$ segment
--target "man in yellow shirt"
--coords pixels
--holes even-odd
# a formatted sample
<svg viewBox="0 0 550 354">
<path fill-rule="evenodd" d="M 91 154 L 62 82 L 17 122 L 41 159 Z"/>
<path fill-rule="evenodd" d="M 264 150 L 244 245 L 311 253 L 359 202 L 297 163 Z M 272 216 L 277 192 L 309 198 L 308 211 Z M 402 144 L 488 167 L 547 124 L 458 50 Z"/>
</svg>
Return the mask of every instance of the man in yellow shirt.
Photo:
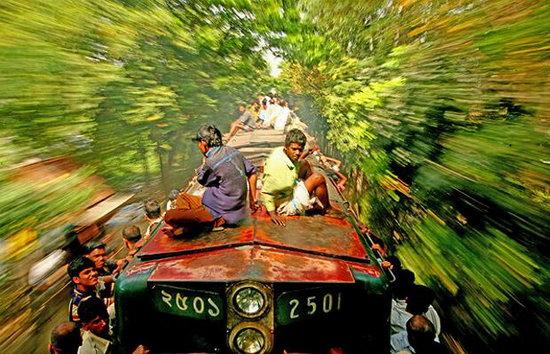
<svg viewBox="0 0 550 354">
<path fill-rule="evenodd" d="M 316 198 L 322 206 L 323 212 L 331 208 L 325 179 L 323 175 L 312 171 L 311 167 L 307 161 L 300 161 L 300 157 L 303 152 L 307 140 L 304 133 L 296 128 L 287 133 L 284 147 L 275 148 L 265 163 L 262 182 L 261 200 L 274 223 L 281 226 L 285 225 L 284 219 L 279 215 L 294 215 L 299 214 L 314 204 Z"/>
</svg>

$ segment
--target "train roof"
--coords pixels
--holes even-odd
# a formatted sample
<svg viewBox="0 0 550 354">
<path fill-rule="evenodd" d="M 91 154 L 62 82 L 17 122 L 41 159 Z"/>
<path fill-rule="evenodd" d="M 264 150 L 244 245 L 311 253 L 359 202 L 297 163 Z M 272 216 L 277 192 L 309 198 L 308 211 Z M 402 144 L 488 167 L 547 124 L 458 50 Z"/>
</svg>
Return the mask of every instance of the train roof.
<svg viewBox="0 0 550 354">
<path fill-rule="evenodd" d="M 359 271 L 375 278 L 381 277 L 381 271 L 376 262 L 370 262 L 368 246 L 349 217 L 338 217 L 321 215 L 288 217 L 285 227 L 274 225 L 267 214 L 254 213 L 241 226 L 214 232 L 208 232 L 182 239 L 172 239 L 161 230 L 136 254 L 141 263 L 135 263 L 125 270 L 129 273 L 155 267 L 149 278 L 149 282 L 233 281 L 246 279 L 273 282 L 323 282 L 346 283 L 354 282 L 353 271 Z M 262 171 L 263 162 L 274 148 L 284 144 L 284 133 L 273 130 L 255 130 L 248 132 L 241 132 L 227 144 L 238 149 Z M 337 208 L 344 209 L 345 203 L 333 184 L 328 183 L 331 202 Z M 191 182 L 186 191 L 193 194 L 200 194 L 202 186 L 195 182 Z"/>
</svg>

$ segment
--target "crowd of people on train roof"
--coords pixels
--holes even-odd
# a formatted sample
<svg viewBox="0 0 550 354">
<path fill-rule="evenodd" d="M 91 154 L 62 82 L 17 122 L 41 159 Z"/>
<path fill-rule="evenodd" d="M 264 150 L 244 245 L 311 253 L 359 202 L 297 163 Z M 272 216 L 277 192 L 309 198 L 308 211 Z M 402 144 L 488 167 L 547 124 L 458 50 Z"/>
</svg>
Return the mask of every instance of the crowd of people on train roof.
<svg viewBox="0 0 550 354">
<path fill-rule="evenodd" d="M 177 190 L 171 191 L 164 213 L 157 200 L 144 201 L 144 215 L 148 225 L 143 235 L 138 225 L 130 225 L 123 229 L 122 236 L 127 252 L 127 256 L 114 262 L 107 261 L 105 244 L 92 241 L 86 244 L 82 255 L 75 257 L 67 268 L 73 287 L 69 307 L 69 322 L 58 325 L 52 332 L 49 353 L 76 353 L 80 354 L 116 352 L 116 346 L 111 339 L 112 325 L 115 315 L 113 300 L 114 281 L 119 273 L 133 258 L 141 246 L 160 229 L 169 237 L 182 238 L 205 231 L 213 232 L 229 227 L 237 226 L 252 212 L 266 213 L 274 224 L 285 227 L 285 216 L 311 214 L 340 215 L 340 211 L 333 207 L 329 198 L 327 183 L 333 183 L 338 190 L 344 190 L 347 179 L 340 171 L 341 161 L 323 155 L 316 144 L 307 141 L 306 133 L 291 124 L 294 115 L 285 101 L 277 97 L 261 95 L 248 106 L 244 103 L 239 106 L 240 117 L 233 122 L 225 139 L 220 130 L 212 124 L 202 125 L 193 139 L 204 156 L 203 163 L 196 171 L 197 182 L 206 188 L 202 197 Z M 391 331 L 391 353 L 445 353 L 439 342 L 441 327 L 439 316 L 432 305 L 434 294 L 428 287 L 414 284 L 414 273 L 402 268 L 398 258 L 388 256 L 382 265 L 393 270 L 396 278 L 392 288 Z M 236 149 L 223 143 L 230 141 L 241 130 L 249 131 L 255 129 L 275 129 L 286 133 L 284 146 L 274 148 L 264 164 L 261 179 L 261 189 L 257 190 L 259 170 Z M 384 256 L 387 250 L 379 239 L 372 248 Z M 150 352 L 143 344 L 135 349 L 134 354 Z M 370 233 L 366 227 L 363 232 Z"/>
</svg>

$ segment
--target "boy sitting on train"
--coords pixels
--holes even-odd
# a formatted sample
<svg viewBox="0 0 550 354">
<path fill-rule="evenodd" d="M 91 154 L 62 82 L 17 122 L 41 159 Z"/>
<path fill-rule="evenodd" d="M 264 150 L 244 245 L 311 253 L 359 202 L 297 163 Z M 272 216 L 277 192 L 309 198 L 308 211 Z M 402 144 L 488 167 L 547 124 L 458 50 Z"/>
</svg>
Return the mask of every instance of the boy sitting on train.
<svg viewBox="0 0 550 354">
<path fill-rule="evenodd" d="M 303 152 L 307 139 L 304 133 L 296 128 L 287 133 L 284 147 L 275 148 L 265 163 L 261 195 L 261 200 L 273 222 L 278 225 L 284 226 L 286 221 L 279 215 L 298 215 L 309 209 L 314 208 L 315 204 L 320 204 L 322 212 L 329 212 L 333 210 L 330 204 L 326 182 L 323 175 L 313 172 L 308 162 L 299 160 Z"/>
<path fill-rule="evenodd" d="M 214 125 L 203 125 L 199 130 L 195 139 L 198 147 L 205 157 L 204 163 L 197 171 L 197 181 L 206 188 L 202 198 L 183 192 L 178 195 L 175 201 L 175 208 L 167 210 L 164 219 L 171 229 L 166 227 L 165 232 L 170 233 L 174 236 L 200 231 L 204 229 L 217 230 L 222 228 L 226 225 L 236 225 L 247 216 L 246 200 L 248 191 L 251 209 L 255 209 L 256 203 L 256 182 L 257 178 L 256 167 L 245 158 L 238 150 L 222 144 L 221 132 Z"/>
<path fill-rule="evenodd" d="M 240 103 L 238 108 L 240 115 L 231 125 L 228 137 L 227 136 L 227 141 L 231 140 L 231 139 L 240 129 L 247 130 L 253 130 L 256 126 L 256 120 L 252 113 L 247 108 L 246 103 Z"/>
<path fill-rule="evenodd" d="M 314 144 L 313 143 L 313 147 L 304 151 L 301 156 L 299 160 L 304 160 L 309 155 L 313 156 L 315 163 L 320 166 L 326 170 L 328 176 L 332 179 L 336 181 L 336 186 L 340 191 L 344 190 L 348 179 L 345 175 L 340 172 L 341 161 L 334 158 L 328 157 L 321 153 L 318 145 Z"/>
</svg>

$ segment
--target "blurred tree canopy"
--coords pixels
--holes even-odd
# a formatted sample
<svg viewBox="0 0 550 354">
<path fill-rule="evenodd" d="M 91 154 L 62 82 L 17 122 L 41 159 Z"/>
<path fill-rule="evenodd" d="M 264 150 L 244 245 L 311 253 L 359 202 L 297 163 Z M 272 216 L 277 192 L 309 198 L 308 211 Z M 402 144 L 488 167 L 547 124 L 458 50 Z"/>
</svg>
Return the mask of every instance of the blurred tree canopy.
<svg viewBox="0 0 550 354">
<path fill-rule="evenodd" d="M 4 192 L 0 197 L 0 284 L 7 285 L 0 293 L 3 316 L 18 316 L 26 305 L 19 294 L 26 291 L 26 268 L 17 262 L 24 258 L 29 264 L 43 246 L 37 241 L 49 237 L 48 231 L 67 222 L 68 216 L 82 209 L 93 194 L 95 186 L 82 186 L 87 177 L 100 174 L 111 186 L 135 190 L 146 184 L 145 192 L 153 195 L 183 186 L 201 159 L 200 153 L 189 139 L 202 123 L 214 123 L 224 132 L 236 113 L 237 102 L 254 98 L 258 91 L 270 86 L 269 68 L 263 56 L 270 37 L 274 35 L 268 24 L 275 19 L 281 20 L 279 1 L 189 0 L 1 0 L 0 8 L 0 189 Z M 15 165 L 27 159 L 50 158 L 56 156 L 67 156 L 79 162 L 82 167 L 77 173 L 47 181 L 22 181 L 11 178 Z"/>
<path fill-rule="evenodd" d="M 0 5 L 0 115 L 2 119 L 0 135 L 19 147 L 20 158 L 31 156 L 48 156 L 68 153 L 93 166 L 113 184 L 120 187 L 153 180 L 160 181 L 164 190 L 183 185 L 199 158 L 186 165 L 190 143 L 188 139 L 203 122 L 215 122 L 224 131 L 240 99 L 250 100 L 261 89 L 269 85 L 268 66 L 262 55 L 271 32 L 267 24 L 274 18 L 280 18 L 278 1 L 193 1 L 161 0 L 125 1 L 102 0 L 86 1 L 5 0 Z"/>
<path fill-rule="evenodd" d="M 505 352 L 522 343 L 538 344 L 549 332 L 548 244 L 550 205 L 548 142 L 548 91 L 549 7 L 541 1 L 385 0 L 370 1 L 288 0 L 4 0 L 0 2 L 0 168 L 6 168 L 28 157 L 68 155 L 89 166 L 70 182 L 35 187 L 42 191 L 52 188 L 51 198 L 94 172 L 103 175 L 113 185 L 123 189 L 151 182 L 165 191 L 183 184 L 201 158 L 188 139 L 202 123 L 213 122 L 225 130 L 238 101 L 249 100 L 272 85 L 313 98 L 321 119 L 326 120 L 328 140 L 347 160 L 355 185 L 350 195 L 362 218 L 416 272 L 419 279 L 437 290 L 447 331 L 459 339 L 467 339 L 474 351 L 488 345 L 496 352 Z M 19 215 L 8 213 L 14 205 L 32 207 L 18 211 L 42 215 L 33 224 L 82 204 L 90 191 L 83 190 L 64 204 L 37 201 L 30 187 L 12 182 L 1 172 L 0 187 L 11 191 L 0 198 L 2 237 L 17 230 L 13 226 Z M 268 49 L 286 58 L 282 75 L 275 83 L 262 54 Z"/>
<path fill-rule="evenodd" d="M 515 351 L 508 344 L 530 343 L 536 346 L 548 341 L 548 245 L 550 205 L 548 146 L 548 111 L 549 72 L 547 63 L 548 49 L 548 7 L 537 1 L 398 1 L 306 0 L 300 2 L 301 18 L 281 44 L 287 58 L 282 78 L 289 90 L 313 97 L 320 116 L 328 122 L 328 140 L 350 163 L 357 189 L 351 194 L 363 220 L 397 250 L 405 265 L 415 270 L 419 279 L 437 290 L 444 313 L 444 323 L 450 333 L 469 340 L 474 352 L 487 345 L 497 352 Z"/>
</svg>

